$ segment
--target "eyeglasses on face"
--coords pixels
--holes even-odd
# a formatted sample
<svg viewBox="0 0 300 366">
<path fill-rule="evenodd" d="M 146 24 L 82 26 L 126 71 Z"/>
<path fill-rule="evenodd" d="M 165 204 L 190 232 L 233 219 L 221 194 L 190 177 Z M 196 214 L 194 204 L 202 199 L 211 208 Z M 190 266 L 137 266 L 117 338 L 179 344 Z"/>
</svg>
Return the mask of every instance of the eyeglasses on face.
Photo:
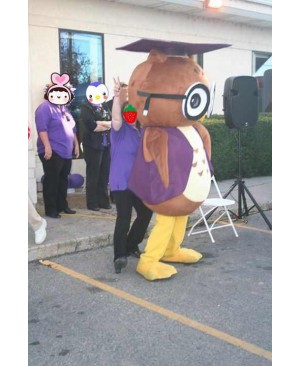
<svg viewBox="0 0 300 366">
<path fill-rule="evenodd" d="M 137 93 L 139 96 L 146 97 L 143 113 L 144 117 L 148 115 L 150 104 L 152 98 L 164 99 L 177 100 L 182 100 L 182 112 L 185 118 L 192 120 L 197 120 L 203 116 L 207 112 L 210 102 L 210 92 L 208 88 L 203 84 L 199 83 L 193 83 L 187 90 L 184 95 L 177 94 L 173 94 L 153 93 L 145 91 L 138 90 Z"/>
</svg>

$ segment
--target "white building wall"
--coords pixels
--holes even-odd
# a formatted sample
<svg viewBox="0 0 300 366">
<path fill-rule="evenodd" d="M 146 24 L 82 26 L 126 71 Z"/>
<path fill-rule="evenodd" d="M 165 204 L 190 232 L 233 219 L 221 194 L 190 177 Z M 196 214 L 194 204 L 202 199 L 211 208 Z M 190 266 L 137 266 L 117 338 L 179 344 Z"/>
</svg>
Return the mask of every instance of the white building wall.
<svg viewBox="0 0 300 366">
<path fill-rule="evenodd" d="M 181 14 L 162 11 L 98 0 L 43 0 L 29 0 L 29 30 L 30 98 L 31 102 L 29 114 L 33 129 L 33 145 L 36 140 L 36 132 L 34 126 L 34 111 L 43 98 L 43 89 L 46 83 L 50 81 L 51 72 L 60 72 L 59 59 L 59 42 L 58 29 L 67 29 L 90 32 L 104 33 L 105 83 L 112 94 L 113 86 L 113 77 L 119 76 L 121 80 L 128 81 L 135 66 L 146 59 L 147 54 L 122 51 L 114 49 L 142 38 L 182 41 L 197 43 L 230 43 L 231 47 L 211 52 L 204 55 L 204 68 L 209 80 L 217 82 L 217 88 L 214 113 L 222 113 L 223 103 L 222 95 L 225 80 L 229 77 L 240 75 L 252 75 L 252 51 L 271 52 L 272 43 L 271 36 L 271 29 L 259 28 L 212 19 L 198 18 Z M 84 159 L 73 160 L 72 171 L 85 175 L 85 166 Z M 39 182 L 43 172 L 39 158 L 35 156 L 35 179 Z M 34 154 L 34 150 L 29 152 L 29 156 Z M 33 162 L 31 156 L 28 161 Z"/>
</svg>

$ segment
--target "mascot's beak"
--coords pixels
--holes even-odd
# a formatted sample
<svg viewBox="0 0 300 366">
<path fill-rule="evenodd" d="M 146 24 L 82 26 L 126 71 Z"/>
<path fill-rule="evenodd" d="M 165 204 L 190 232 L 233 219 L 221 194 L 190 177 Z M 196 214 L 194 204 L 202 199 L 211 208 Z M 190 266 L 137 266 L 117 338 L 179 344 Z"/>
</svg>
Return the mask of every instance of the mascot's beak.
<svg viewBox="0 0 300 366">
<path fill-rule="evenodd" d="M 199 120 L 198 122 L 201 123 L 203 123 L 204 119 L 205 121 L 206 115 L 203 115 Z"/>
</svg>

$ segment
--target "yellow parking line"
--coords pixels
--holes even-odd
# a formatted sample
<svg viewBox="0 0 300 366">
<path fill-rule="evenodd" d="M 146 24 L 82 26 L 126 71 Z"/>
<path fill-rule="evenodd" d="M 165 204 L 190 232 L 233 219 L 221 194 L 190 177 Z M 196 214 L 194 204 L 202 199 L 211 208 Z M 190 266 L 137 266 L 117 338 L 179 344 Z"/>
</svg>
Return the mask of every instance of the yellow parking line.
<svg viewBox="0 0 300 366">
<path fill-rule="evenodd" d="M 254 227 L 249 226 L 245 224 L 233 224 L 237 227 L 244 229 L 253 230 L 251 231 L 256 231 L 264 233 L 271 235 L 272 235 L 272 231 L 270 230 L 262 229 Z"/>
<path fill-rule="evenodd" d="M 239 339 L 219 330 L 206 325 L 188 318 L 180 314 L 171 311 L 152 303 L 110 286 L 102 282 L 93 279 L 80 273 L 51 261 L 47 260 L 40 260 L 40 263 L 62 272 L 84 282 L 108 292 L 142 307 L 146 308 L 152 311 L 192 328 L 211 336 L 212 336 L 230 344 L 238 347 L 258 356 L 265 358 L 271 361 L 272 359 L 272 353 L 257 346 Z"/>
<path fill-rule="evenodd" d="M 272 235 L 272 231 L 270 230 L 262 229 L 250 226 L 246 224 L 244 224 L 234 223 L 234 226 L 237 227 L 244 229 L 248 229 L 250 230 L 262 232 L 268 234 Z M 228 224 L 228 221 L 219 220 L 220 224 Z"/>
</svg>

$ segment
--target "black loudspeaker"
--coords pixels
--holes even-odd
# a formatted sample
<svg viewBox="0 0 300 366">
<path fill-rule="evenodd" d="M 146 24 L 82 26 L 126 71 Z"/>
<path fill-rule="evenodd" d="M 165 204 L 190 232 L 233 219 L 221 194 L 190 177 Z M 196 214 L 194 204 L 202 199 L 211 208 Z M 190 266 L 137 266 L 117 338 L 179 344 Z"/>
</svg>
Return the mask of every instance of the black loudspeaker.
<svg viewBox="0 0 300 366">
<path fill-rule="evenodd" d="M 272 69 L 271 69 L 264 71 L 263 80 L 262 100 L 262 111 L 265 112 L 272 112 Z"/>
<path fill-rule="evenodd" d="M 256 125 L 258 118 L 258 84 L 256 78 L 251 76 L 239 76 L 226 79 L 224 87 L 223 102 L 224 117 L 227 127 L 232 128 L 254 127 Z"/>
</svg>

